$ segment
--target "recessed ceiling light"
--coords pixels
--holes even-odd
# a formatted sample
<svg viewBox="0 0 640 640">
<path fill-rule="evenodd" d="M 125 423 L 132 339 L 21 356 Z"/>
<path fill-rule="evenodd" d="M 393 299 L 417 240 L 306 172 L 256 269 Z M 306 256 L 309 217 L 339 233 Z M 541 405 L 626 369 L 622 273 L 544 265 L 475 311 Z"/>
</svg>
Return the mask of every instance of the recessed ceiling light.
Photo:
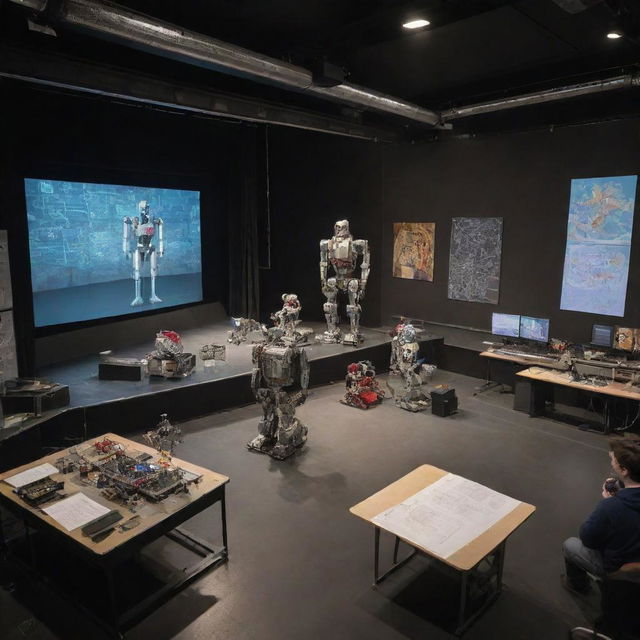
<svg viewBox="0 0 640 640">
<path fill-rule="evenodd" d="M 416 19 L 405 23 L 401 26 L 406 29 L 416 29 L 427 26 L 431 23 L 427 20 L 423 19 Z"/>
<path fill-rule="evenodd" d="M 607 34 L 607 38 L 610 39 L 618 39 L 623 37 L 623 33 L 620 30 L 616 29 L 611 29 Z"/>
</svg>

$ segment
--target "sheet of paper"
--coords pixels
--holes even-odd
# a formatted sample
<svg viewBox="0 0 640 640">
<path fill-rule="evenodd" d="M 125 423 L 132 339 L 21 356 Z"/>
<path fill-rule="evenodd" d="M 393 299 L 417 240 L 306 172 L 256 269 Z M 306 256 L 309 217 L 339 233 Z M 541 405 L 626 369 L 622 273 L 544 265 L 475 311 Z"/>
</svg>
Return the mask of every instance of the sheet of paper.
<svg viewBox="0 0 640 640">
<path fill-rule="evenodd" d="M 4 479 L 6 482 L 15 488 L 19 488 L 36 481 L 47 477 L 53 474 L 58 473 L 58 469 L 49 463 L 45 463 Z"/>
<path fill-rule="evenodd" d="M 409 541 L 442 558 L 447 558 L 479 536 L 518 506 L 520 502 L 477 483 L 453 474 L 448 474 L 396 506 L 390 508 L 373 518 L 373 522 L 384 529 Z"/>
<path fill-rule="evenodd" d="M 105 507 L 88 497 L 83 493 L 79 492 L 48 507 L 41 509 L 69 531 L 85 525 L 109 512 L 109 508 Z"/>
</svg>

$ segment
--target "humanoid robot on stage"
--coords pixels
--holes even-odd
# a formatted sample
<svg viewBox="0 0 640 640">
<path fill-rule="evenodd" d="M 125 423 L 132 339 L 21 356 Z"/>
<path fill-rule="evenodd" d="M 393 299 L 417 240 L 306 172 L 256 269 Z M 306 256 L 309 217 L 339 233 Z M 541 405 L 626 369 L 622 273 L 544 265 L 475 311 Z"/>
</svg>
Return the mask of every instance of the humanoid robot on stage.
<svg viewBox="0 0 640 640">
<path fill-rule="evenodd" d="M 123 218 L 123 252 L 127 257 L 131 257 L 133 262 L 133 277 L 135 284 L 135 296 L 130 306 L 136 306 L 144 304 L 141 288 L 141 266 L 147 260 L 150 264 L 151 293 L 148 301 L 153 304 L 163 301 L 156 294 L 155 285 L 158 272 L 157 260 L 164 255 L 163 219 L 157 218 L 150 218 L 150 206 L 146 200 L 141 200 L 138 205 L 139 215 L 133 218 L 127 217 Z M 152 240 L 157 233 L 157 250 Z"/>
<path fill-rule="evenodd" d="M 357 346 L 363 339 L 359 329 L 359 323 L 362 309 L 360 303 L 364 296 L 370 268 L 370 254 L 367 240 L 354 240 L 350 232 L 348 219 L 335 222 L 333 238 L 320 240 L 320 271 L 323 294 L 328 298 L 323 307 L 328 329 L 322 334 L 315 337 L 318 341 L 328 343 L 341 343 Z M 338 325 L 339 321 L 337 298 L 340 291 L 348 294 L 347 315 L 350 321 L 350 332 L 343 335 Z M 358 256 L 362 256 L 360 279 L 354 276 L 357 268 Z M 328 277 L 329 263 L 333 268 L 335 276 Z"/>
</svg>

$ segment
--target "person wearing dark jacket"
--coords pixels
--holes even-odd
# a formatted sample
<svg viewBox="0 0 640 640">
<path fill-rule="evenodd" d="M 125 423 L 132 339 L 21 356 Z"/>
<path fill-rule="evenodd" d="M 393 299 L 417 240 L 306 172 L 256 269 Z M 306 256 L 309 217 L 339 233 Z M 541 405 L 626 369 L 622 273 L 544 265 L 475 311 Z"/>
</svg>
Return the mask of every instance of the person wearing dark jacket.
<svg viewBox="0 0 640 640">
<path fill-rule="evenodd" d="M 615 571 L 627 562 L 640 562 L 640 437 L 631 435 L 624 437 L 615 437 L 610 439 L 610 456 L 612 467 L 619 479 L 608 478 L 602 488 L 602 500 L 580 528 L 579 538 L 573 537 L 566 540 L 563 547 L 566 569 L 565 586 L 571 590 L 580 593 L 587 593 L 590 588 L 589 573 L 599 577 Z"/>
</svg>

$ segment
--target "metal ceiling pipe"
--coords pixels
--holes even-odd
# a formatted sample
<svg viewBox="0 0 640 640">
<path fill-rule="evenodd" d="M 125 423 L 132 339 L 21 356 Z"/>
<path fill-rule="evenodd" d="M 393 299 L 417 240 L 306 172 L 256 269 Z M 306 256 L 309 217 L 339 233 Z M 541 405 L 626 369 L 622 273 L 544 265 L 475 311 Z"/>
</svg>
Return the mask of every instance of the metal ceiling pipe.
<svg viewBox="0 0 640 640">
<path fill-rule="evenodd" d="M 486 113 L 543 103 L 566 99 L 584 95 L 640 86 L 640 74 L 625 74 L 605 80 L 595 81 L 554 88 L 547 90 L 471 105 L 454 108 L 440 112 L 443 122 L 455 119 Z"/>
<path fill-rule="evenodd" d="M 274 84 L 360 107 L 384 112 L 433 126 L 440 123 L 440 114 L 384 94 L 347 83 L 334 87 L 325 88 L 314 86 L 312 73 L 305 68 L 283 62 L 213 38 L 131 10 L 113 3 L 101 0 L 57 0 L 53 4 L 42 0 L 9 0 L 20 5 L 28 5 L 42 14 L 44 10 L 34 5 L 51 4 L 43 15 L 56 26 L 78 29 L 122 44 L 221 72 Z"/>
</svg>

